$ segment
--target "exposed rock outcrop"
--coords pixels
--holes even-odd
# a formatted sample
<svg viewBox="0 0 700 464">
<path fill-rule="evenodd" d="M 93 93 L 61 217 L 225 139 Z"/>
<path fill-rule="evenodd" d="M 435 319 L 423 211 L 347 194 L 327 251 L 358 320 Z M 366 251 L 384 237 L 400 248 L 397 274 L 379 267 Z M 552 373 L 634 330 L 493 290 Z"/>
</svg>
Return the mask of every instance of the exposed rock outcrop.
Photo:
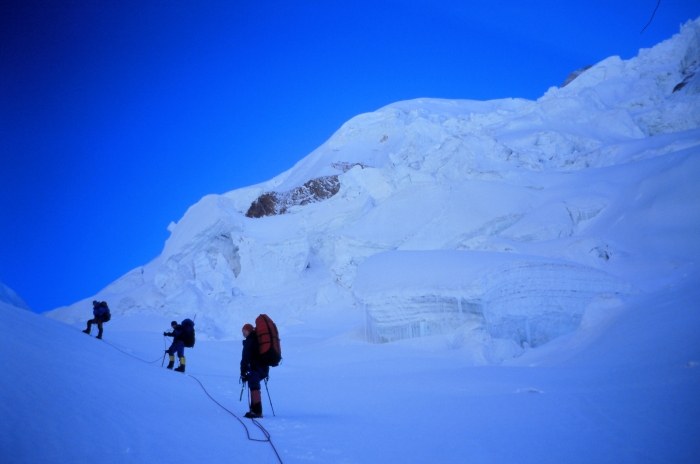
<svg viewBox="0 0 700 464">
<path fill-rule="evenodd" d="M 250 218 L 259 218 L 272 215 L 285 214 L 291 206 L 304 205 L 321 201 L 329 198 L 337 194 L 340 188 L 340 183 L 337 175 L 331 175 L 312 179 L 301 186 L 286 192 L 266 192 L 259 196 L 251 205 L 245 215 Z"/>
<path fill-rule="evenodd" d="M 367 166 L 361 163 L 335 162 L 337 163 L 332 163 L 331 166 L 332 167 L 339 170 L 343 172 L 346 172 L 356 166 L 360 166 L 363 169 L 369 166 Z"/>
<path fill-rule="evenodd" d="M 684 77 L 684 79 L 674 87 L 673 92 L 674 93 L 680 90 L 688 84 L 695 75 L 700 65 L 696 60 L 691 65 L 686 68 L 682 73 Z"/>
</svg>

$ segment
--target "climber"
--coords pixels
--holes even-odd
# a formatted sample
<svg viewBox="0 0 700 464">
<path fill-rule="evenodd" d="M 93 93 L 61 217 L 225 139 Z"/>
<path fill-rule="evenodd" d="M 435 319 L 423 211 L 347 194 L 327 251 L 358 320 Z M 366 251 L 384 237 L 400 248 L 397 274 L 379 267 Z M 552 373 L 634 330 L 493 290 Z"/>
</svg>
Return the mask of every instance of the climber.
<svg viewBox="0 0 700 464">
<path fill-rule="evenodd" d="M 244 416 L 248 418 L 262 418 L 261 386 L 260 382 L 268 377 L 269 373 L 269 366 L 263 365 L 259 362 L 259 345 L 255 329 L 251 324 L 245 324 L 242 329 L 242 333 L 245 339 L 243 343 L 242 357 L 240 365 L 241 381 L 248 382 L 251 396 L 251 401 L 250 410 Z"/>
<path fill-rule="evenodd" d="M 180 325 L 175 321 L 171 322 L 172 331 L 163 333 L 164 336 L 173 337 L 173 341 L 169 349 L 165 351 L 169 354 L 169 363 L 167 366 L 168 369 L 173 369 L 174 363 L 174 354 L 177 352 L 179 359 L 180 365 L 173 370 L 184 373 L 185 371 L 186 358 L 184 356 L 184 348 L 189 347 L 190 348 L 194 346 L 195 339 L 194 322 L 189 319 L 184 319 Z"/>
<path fill-rule="evenodd" d="M 93 301 L 93 312 L 94 318 L 87 321 L 87 329 L 82 331 L 87 334 L 90 334 L 92 324 L 97 324 L 98 330 L 98 335 L 95 337 L 98 339 L 102 339 L 103 329 L 103 323 L 108 322 L 111 318 L 111 314 L 108 306 L 105 301 L 100 302 L 96 301 Z"/>
</svg>

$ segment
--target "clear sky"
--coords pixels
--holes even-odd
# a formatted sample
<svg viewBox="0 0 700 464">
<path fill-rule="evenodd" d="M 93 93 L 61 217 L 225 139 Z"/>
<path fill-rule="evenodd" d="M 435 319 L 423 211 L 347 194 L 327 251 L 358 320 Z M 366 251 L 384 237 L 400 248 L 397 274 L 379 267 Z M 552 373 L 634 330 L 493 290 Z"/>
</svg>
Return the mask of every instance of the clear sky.
<svg viewBox="0 0 700 464">
<path fill-rule="evenodd" d="M 202 197 L 262 182 L 288 169 L 331 136 L 347 119 L 397 101 L 423 97 L 484 100 L 509 97 L 537 99 L 551 86 L 560 85 L 571 71 L 613 55 L 629 58 L 678 32 L 680 24 L 700 16 L 700 1 L 662 0 L 650 26 L 640 35 L 657 5 L 657 0 L 558 1 L 496 0 L 485 2 L 422 0 L 323 1 L 265 0 L 189 1 L 185 0 L 5 1 L 0 8 L 0 280 L 17 292 L 38 313 L 89 297 L 128 271 L 157 257 L 169 234 L 165 228 Z"/>
</svg>

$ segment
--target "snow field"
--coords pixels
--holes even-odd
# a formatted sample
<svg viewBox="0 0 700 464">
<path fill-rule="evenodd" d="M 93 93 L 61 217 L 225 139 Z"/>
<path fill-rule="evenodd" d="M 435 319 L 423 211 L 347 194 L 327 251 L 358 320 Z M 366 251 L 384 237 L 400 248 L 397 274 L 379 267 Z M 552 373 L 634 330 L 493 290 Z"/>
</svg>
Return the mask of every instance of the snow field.
<svg viewBox="0 0 700 464">
<path fill-rule="evenodd" d="M 104 340 L 126 350 L 133 350 L 133 355 L 151 361 L 158 357 L 158 362 L 150 365 L 121 353 L 105 343 L 81 333 L 75 328 L 4 304 L 0 312 L 3 327 L 13 329 L 0 342 L 2 350 L 0 389 L 3 393 L 0 447 L 3 463 L 80 462 L 228 462 L 244 447 L 251 458 L 259 462 L 277 462 L 269 458 L 271 451 L 261 446 L 248 448 L 248 441 L 240 425 L 206 397 L 197 383 L 189 378 L 160 368 L 162 337 L 152 334 L 110 332 L 109 322 L 105 326 Z"/>
<path fill-rule="evenodd" d="M 264 424 L 285 463 L 302 462 L 627 462 L 694 462 L 697 452 L 700 374 L 700 347 L 696 335 L 700 329 L 700 292 L 692 282 L 648 296 L 633 297 L 605 324 L 578 330 L 539 348 L 530 350 L 500 366 L 480 365 L 480 346 L 466 344 L 454 349 L 448 336 L 433 336 L 378 345 L 363 342 L 363 318 L 360 311 L 313 311 L 291 326 L 283 326 L 283 365 L 272 369 L 269 389 L 277 417 L 271 415 L 267 394 L 263 392 Z M 182 458 L 213 463 L 239 461 L 278 462 L 268 444 L 249 442 L 241 425 L 207 398 L 193 379 L 161 368 L 159 361 L 149 365 L 128 356 L 76 329 L 16 308 L 2 306 L 2 326 L 14 328 L 3 337 L 0 387 L 4 395 L 1 449 L 8 462 L 171 462 Z M 241 341 L 198 341 L 194 349 L 186 350 L 187 372 L 200 380 L 215 399 L 238 415 L 248 408 L 239 399 L 238 369 Z M 157 358 L 163 350 L 162 331 L 125 332 L 108 322 L 104 340 L 149 362 Z M 145 317 L 144 327 L 158 323 Z"/>
</svg>

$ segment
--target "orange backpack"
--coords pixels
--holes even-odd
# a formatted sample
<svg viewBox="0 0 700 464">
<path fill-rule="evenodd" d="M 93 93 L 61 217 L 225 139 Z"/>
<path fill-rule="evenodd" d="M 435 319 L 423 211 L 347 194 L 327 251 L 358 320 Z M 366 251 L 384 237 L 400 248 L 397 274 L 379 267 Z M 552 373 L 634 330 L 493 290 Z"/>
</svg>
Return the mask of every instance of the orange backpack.
<svg viewBox="0 0 700 464">
<path fill-rule="evenodd" d="M 255 321 L 255 331 L 257 336 L 259 348 L 259 353 L 258 360 L 260 364 L 273 367 L 278 366 L 281 360 L 281 350 L 278 330 L 274 322 L 266 314 L 260 314 Z"/>
</svg>

